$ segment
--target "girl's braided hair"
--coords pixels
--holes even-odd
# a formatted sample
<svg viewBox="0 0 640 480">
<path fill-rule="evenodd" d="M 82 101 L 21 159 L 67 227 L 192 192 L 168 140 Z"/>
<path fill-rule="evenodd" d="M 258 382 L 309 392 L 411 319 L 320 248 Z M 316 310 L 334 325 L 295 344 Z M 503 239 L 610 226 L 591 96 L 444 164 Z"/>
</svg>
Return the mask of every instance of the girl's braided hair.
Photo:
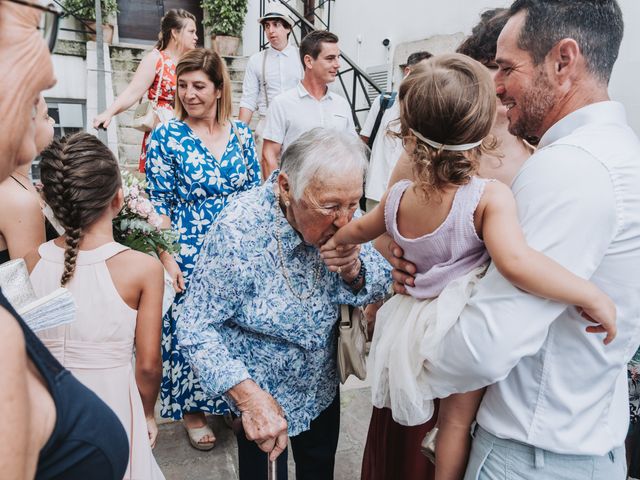
<svg viewBox="0 0 640 480">
<path fill-rule="evenodd" d="M 65 231 L 65 260 L 64 269 L 60 285 L 65 286 L 74 274 L 80 241 L 86 228 L 95 222 L 103 213 L 121 187 L 121 178 L 118 164 L 112 152 L 94 136 L 83 132 L 59 139 L 54 139 L 50 146 L 41 153 L 42 158 L 40 164 L 44 198 Z"/>
<path fill-rule="evenodd" d="M 399 89 L 400 109 L 400 135 L 404 140 L 413 139 L 416 145 L 408 152 L 412 159 L 415 182 L 423 196 L 428 199 L 431 193 L 439 192 L 448 185 L 462 185 L 467 183 L 478 169 L 480 154 L 494 151 L 497 141 L 489 135 L 494 120 L 496 109 L 495 89 L 490 75 L 484 65 L 462 54 L 437 55 L 416 66 L 412 73 L 403 81 Z M 485 139 L 480 146 L 467 151 L 451 151 L 432 147 L 411 133 L 410 129 L 431 140 L 442 144 L 455 145 L 473 143 Z"/>
</svg>

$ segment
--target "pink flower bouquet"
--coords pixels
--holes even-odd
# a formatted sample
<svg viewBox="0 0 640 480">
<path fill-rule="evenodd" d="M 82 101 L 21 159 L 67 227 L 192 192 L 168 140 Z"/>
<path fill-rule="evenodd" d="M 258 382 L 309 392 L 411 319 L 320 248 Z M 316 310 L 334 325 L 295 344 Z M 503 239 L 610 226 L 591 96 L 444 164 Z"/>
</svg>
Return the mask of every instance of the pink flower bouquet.
<svg viewBox="0 0 640 480">
<path fill-rule="evenodd" d="M 161 250 L 176 253 L 179 249 L 176 233 L 169 229 L 160 229 L 161 221 L 160 216 L 144 193 L 144 183 L 129 172 L 121 171 L 122 176 L 124 196 L 124 205 L 117 217 L 113 220 L 114 236 L 116 241 L 133 249 L 147 253 L 154 254 Z"/>
</svg>

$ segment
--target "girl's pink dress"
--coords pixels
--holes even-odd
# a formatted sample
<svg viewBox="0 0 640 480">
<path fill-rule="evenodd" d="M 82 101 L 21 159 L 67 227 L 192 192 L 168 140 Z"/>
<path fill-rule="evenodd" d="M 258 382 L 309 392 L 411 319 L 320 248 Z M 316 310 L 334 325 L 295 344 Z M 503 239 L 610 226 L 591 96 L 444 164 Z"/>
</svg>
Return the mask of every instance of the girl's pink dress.
<svg viewBox="0 0 640 480">
<path fill-rule="evenodd" d="M 116 414 L 122 423 L 129 437 L 130 453 L 129 463 L 124 479 L 131 480 L 160 480 L 164 478 L 150 447 L 142 403 L 135 379 L 133 363 L 137 311 L 129 307 L 117 292 L 106 264 L 107 260 L 129 248 L 112 241 L 93 250 L 79 251 L 74 276 L 66 286 L 72 294 L 77 308 L 76 319 L 73 323 L 38 332 L 39 337 L 52 354 L 86 386 L 95 392 Z M 64 250 L 51 241 L 39 246 L 40 259 L 30 276 L 37 296 L 43 296 L 58 288 L 64 268 Z"/>
</svg>

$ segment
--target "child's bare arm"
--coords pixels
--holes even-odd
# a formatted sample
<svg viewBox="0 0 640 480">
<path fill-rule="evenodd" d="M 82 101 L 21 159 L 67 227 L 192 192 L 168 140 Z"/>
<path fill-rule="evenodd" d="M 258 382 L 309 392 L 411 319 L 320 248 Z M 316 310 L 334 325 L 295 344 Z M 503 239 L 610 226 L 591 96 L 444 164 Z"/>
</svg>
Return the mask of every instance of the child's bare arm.
<svg viewBox="0 0 640 480">
<path fill-rule="evenodd" d="M 161 263 L 157 260 L 147 255 L 143 255 L 136 258 L 136 266 L 144 273 L 140 275 L 141 283 L 141 292 L 137 312 L 135 336 L 136 358 L 135 372 L 136 382 L 141 396 L 144 413 L 147 418 L 153 418 L 155 404 L 159 390 L 162 376 L 161 342 L 162 328 L 162 306 L 164 286 L 164 275 Z"/>
<path fill-rule="evenodd" d="M 344 245 L 352 245 L 365 243 L 374 240 L 386 231 L 384 216 L 384 208 L 386 201 L 386 192 L 379 204 L 370 212 L 357 219 L 355 219 L 339 229 L 329 241 L 322 247 L 321 251 L 331 250 Z"/>
<path fill-rule="evenodd" d="M 498 270 L 513 284 L 530 293 L 556 301 L 581 307 L 586 318 L 601 325 L 587 328 L 591 332 L 608 332 L 604 343 L 609 343 L 616 335 L 615 318 L 615 306 L 610 298 L 592 283 L 575 275 L 550 258 L 528 246 L 517 217 L 515 201 L 509 188 L 499 182 L 493 182 L 487 186 L 482 225 L 482 235 L 488 251 Z"/>
</svg>

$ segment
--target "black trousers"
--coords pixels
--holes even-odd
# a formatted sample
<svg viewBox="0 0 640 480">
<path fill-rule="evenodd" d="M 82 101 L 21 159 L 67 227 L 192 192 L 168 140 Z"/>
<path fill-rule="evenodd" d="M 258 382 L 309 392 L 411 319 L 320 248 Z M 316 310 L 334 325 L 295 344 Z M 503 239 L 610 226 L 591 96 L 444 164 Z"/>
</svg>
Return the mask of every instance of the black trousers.
<svg viewBox="0 0 640 480">
<path fill-rule="evenodd" d="M 310 429 L 290 439 L 296 472 L 296 480 L 332 480 L 334 475 L 335 456 L 338 442 L 340 419 L 340 405 L 338 393 L 331 404 L 315 419 L 311 422 Z M 240 480 L 267 480 L 268 462 L 268 457 L 266 453 L 259 449 L 255 442 L 247 440 L 242 430 L 236 436 L 238 445 L 239 463 L 239 474 Z M 277 459 L 278 480 L 287 480 L 287 470 L 288 448 Z"/>
</svg>

